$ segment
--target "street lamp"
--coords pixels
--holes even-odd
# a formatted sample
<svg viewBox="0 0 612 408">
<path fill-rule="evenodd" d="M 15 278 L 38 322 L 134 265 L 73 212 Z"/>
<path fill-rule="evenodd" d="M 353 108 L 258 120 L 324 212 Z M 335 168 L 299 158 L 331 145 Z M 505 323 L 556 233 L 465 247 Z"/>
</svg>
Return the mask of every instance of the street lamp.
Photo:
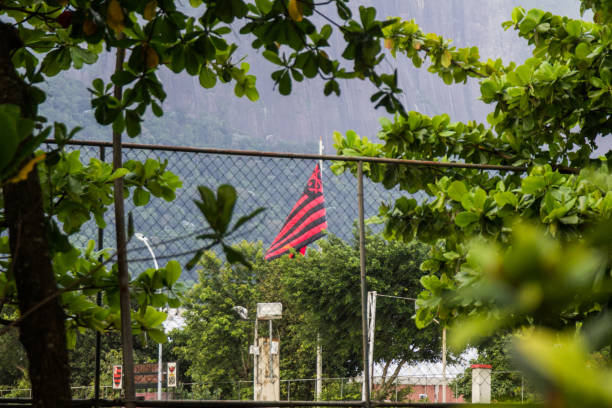
<svg viewBox="0 0 612 408">
<path fill-rule="evenodd" d="M 158 348 L 158 370 L 157 393 L 157 399 L 162 400 L 162 343 L 159 343 Z M 147 237 L 140 233 L 135 233 L 134 236 L 139 240 L 144 243 L 150 253 L 152 257 L 155 269 L 159 269 L 158 263 L 157 263 L 155 255 L 150 245 Z"/>
<path fill-rule="evenodd" d="M 269 320 L 269 352 L 270 378 L 274 378 L 273 359 L 272 354 L 274 353 L 272 345 L 272 320 L 278 319 L 282 319 L 282 304 L 277 302 L 278 303 L 257 303 L 256 314 L 254 321 L 254 339 L 253 344 L 249 348 L 249 353 L 253 355 L 254 364 L 253 371 L 253 399 L 254 401 L 258 400 L 258 364 L 259 349 L 258 344 L 258 320 Z M 239 315 L 242 320 L 248 320 L 248 310 L 242 306 L 233 306 L 232 309 Z M 280 385 L 280 378 L 276 378 L 279 382 Z M 279 395 L 275 398 L 279 399 Z"/>
<path fill-rule="evenodd" d="M 232 309 L 237 313 L 242 320 L 248 320 L 248 309 L 242 306 L 234 306 Z"/>
</svg>

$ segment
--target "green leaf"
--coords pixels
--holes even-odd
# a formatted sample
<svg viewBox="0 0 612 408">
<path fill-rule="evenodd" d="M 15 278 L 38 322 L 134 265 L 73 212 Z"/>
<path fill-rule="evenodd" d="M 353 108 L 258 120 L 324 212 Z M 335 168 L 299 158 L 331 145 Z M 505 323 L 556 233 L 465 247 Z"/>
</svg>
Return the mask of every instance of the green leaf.
<svg viewBox="0 0 612 408">
<path fill-rule="evenodd" d="M 279 92 L 283 95 L 288 95 L 291 93 L 292 87 L 292 83 L 289 72 L 288 70 L 285 70 L 281 76 L 279 80 Z"/>
<path fill-rule="evenodd" d="M 439 293 L 443 288 L 444 286 L 438 277 L 434 275 L 428 275 L 420 278 L 420 281 L 423 287 L 428 290 L 435 294 L 435 293 Z"/>
<path fill-rule="evenodd" d="M 511 206 L 516 207 L 518 203 L 518 199 L 517 198 L 513 193 L 509 192 L 499 192 L 494 195 L 494 199 L 496 203 L 499 207 L 502 207 L 506 205 L 506 204 L 510 204 Z"/>
<path fill-rule="evenodd" d="M 480 212 L 484 210 L 484 206 L 487 198 L 487 194 L 486 193 L 482 188 L 478 187 L 474 195 L 474 208 Z"/>
<path fill-rule="evenodd" d="M 76 345 L 77 337 L 76 330 L 72 329 L 67 329 L 66 332 L 66 348 L 69 350 L 74 350 Z"/>
<path fill-rule="evenodd" d="M 522 189 L 525 194 L 534 194 L 538 193 L 546 186 L 546 182 L 544 178 L 540 176 L 529 176 L 522 180 Z"/>
<path fill-rule="evenodd" d="M 231 219 L 234 207 L 237 197 L 236 191 L 234 187 L 230 185 L 225 184 L 220 186 L 217 191 L 217 199 L 218 219 L 217 230 L 223 235 L 226 231 Z"/>
<path fill-rule="evenodd" d="M 237 222 L 236 222 L 232 228 L 231 232 L 235 231 L 241 226 L 262 212 L 265 211 L 265 208 L 259 208 L 257 209 L 251 213 L 245 216 L 240 217 Z"/>
<path fill-rule="evenodd" d="M 577 45 L 577 46 L 575 50 L 575 54 L 578 58 L 583 60 L 587 59 L 591 51 L 589 46 L 586 42 L 582 42 Z"/>
<path fill-rule="evenodd" d="M 269 13 L 272 9 L 273 3 L 269 0 L 255 0 L 255 3 L 257 7 L 261 12 L 264 15 Z"/>
<path fill-rule="evenodd" d="M 465 211 L 467 212 L 461 212 L 456 215 L 455 220 L 455 224 L 462 228 L 464 228 L 475 222 L 479 220 L 479 215 L 475 213 Z"/>
<path fill-rule="evenodd" d="M 151 103 L 151 108 L 153 113 L 156 117 L 160 117 L 163 115 L 163 111 L 161 107 L 158 103 L 154 102 Z"/>
<path fill-rule="evenodd" d="M 564 224 L 574 225 L 579 224 L 581 220 L 580 219 L 577 214 L 572 214 L 574 215 L 563 217 L 558 220 Z"/>
<path fill-rule="evenodd" d="M 124 70 L 123 70 L 116 73 L 111 76 L 111 79 L 115 85 L 120 86 L 124 86 L 135 80 L 137 77 L 128 71 Z M 101 94 L 102 92 L 101 85 L 99 91 Z M 98 88 L 95 89 L 98 90 Z"/>
<path fill-rule="evenodd" d="M 450 52 L 447 50 L 445 50 L 441 58 L 441 65 L 446 68 L 450 67 L 451 63 L 452 56 Z"/>
<path fill-rule="evenodd" d="M 186 265 L 186 269 L 189 270 L 193 269 L 195 266 L 199 261 L 204 253 L 204 251 L 203 249 L 199 249 L 194 255 L 187 263 Z"/>
<path fill-rule="evenodd" d="M 129 170 L 125 168 L 119 168 L 113 172 L 107 179 L 109 181 L 122 177 L 128 174 L 129 172 Z"/>
<path fill-rule="evenodd" d="M 97 92 L 100 95 L 104 93 L 104 83 L 102 79 L 98 78 L 97 78 L 92 81 L 92 85 L 93 87 Z"/>
<path fill-rule="evenodd" d="M 134 137 L 138 136 L 141 132 L 141 124 L 140 126 L 141 118 L 135 110 L 127 110 L 126 113 L 125 121 L 128 137 Z"/>
<path fill-rule="evenodd" d="M 573 37 L 577 37 L 581 34 L 582 30 L 582 25 L 580 21 L 576 20 L 571 20 L 565 25 L 565 29 L 568 34 Z"/>
<path fill-rule="evenodd" d="M 265 50 L 262 54 L 267 60 L 275 64 L 279 65 L 283 65 L 283 62 L 275 52 L 269 50 Z"/>
<path fill-rule="evenodd" d="M 168 339 L 164 331 L 159 329 L 148 329 L 147 332 L 151 339 L 157 343 L 162 344 L 162 343 L 166 343 Z"/>
<path fill-rule="evenodd" d="M 432 259 L 428 259 L 421 264 L 420 269 L 423 271 L 430 272 L 434 273 L 437 272 L 440 267 L 440 262 L 436 260 Z"/>
<path fill-rule="evenodd" d="M 147 205 L 150 199 L 150 192 L 138 187 L 134 192 L 133 200 L 135 205 L 138 206 L 142 206 Z"/>
<path fill-rule="evenodd" d="M 217 210 L 216 200 L 213 192 L 208 187 L 204 186 L 198 186 L 198 191 L 202 200 L 201 202 L 197 201 L 194 201 L 206 219 L 213 229 L 216 229 L 217 217 L 218 217 Z"/>
<path fill-rule="evenodd" d="M 248 268 L 251 268 L 251 264 L 249 263 L 241 252 L 227 245 L 222 246 L 225 256 L 226 254 L 227 261 L 231 264 L 239 263 L 242 264 Z"/>
<path fill-rule="evenodd" d="M 256 88 L 251 87 L 245 89 L 245 94 L 249 100 L 254 102 L 258 100 L 259 98 L 259 94 Z"/>
<path fill-rule="evenodd" d="M 166 273 L 166 277 L 165 282 L 166 287 L 171 287 L 179 278 L 181 274 L 181 267 L 179 262 L 175 260 L 170 260 L 167 264 L 165 268 Z"/>
<path fill-rule="evenodd" d="M 453 181 L 449 187 L 447 191 L 448 196 L 454 200 L 460 202 L 464 195 L 468 193 L 467 187 L 466 187 L 464 182 L 460 181 Z"/>
<path fill-rule="evenodd" d="M 167 314 L 163 312 L 157 310 L 151 306 L 147 306 L 142 320 L 145 326 L 150 328 L 154 328 L 159 326 L 167 319 Z"/>
<path fill-rule="evenodd" d="M 485 80 L 481 82 L 480 90 L 482 95 L 485 100 L 490 100 L 494 98 L 496 94 L 498 89 L 497 86 L 494 81 L 490 79 Z"/>
</svg>

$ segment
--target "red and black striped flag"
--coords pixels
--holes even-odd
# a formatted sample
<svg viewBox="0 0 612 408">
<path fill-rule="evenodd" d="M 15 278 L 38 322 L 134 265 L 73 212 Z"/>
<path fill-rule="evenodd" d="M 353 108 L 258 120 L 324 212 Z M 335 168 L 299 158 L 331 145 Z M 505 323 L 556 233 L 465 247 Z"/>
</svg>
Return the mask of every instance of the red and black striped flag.
<svg viewBox="0 0 612 408">
<path fill-rule="evenodd" d="M 307 245 L 322 237 L 327 226 L 323 189 L 319 164 L 317 164 L 301 196 L 292 209 L 289 215 L 286 219 L 279 233 L 276 237 L 265 255 L 265 260 L 272 260 L 290 252 L 291 247 L 304 255 Z"/>
</svg>

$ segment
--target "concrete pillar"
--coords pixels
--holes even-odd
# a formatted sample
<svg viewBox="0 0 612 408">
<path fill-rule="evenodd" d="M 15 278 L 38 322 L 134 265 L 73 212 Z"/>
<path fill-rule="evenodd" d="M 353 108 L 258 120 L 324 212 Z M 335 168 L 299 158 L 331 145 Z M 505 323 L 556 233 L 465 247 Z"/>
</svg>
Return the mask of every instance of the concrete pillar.
<svg viewBox="0 0 612 408">
<path fill-rule="evenodd" d="M 279 345 L 278 339 L 272 339 L 272 358 L 270 358 L 270 339 L 266 337 L 259 337 L 258 344 L 260 353 L 257 360 L 257 379 L 259 384 L 257 384 L 255 400 L 260 401 L 280 401 L 280 394 Z"/>
<path fill-rule="evenodd" d="M 491 372 L 492 366 L 488 364 L 471 364 L 472 372 L 472 403 L 491 403 Z"/>
</svg>

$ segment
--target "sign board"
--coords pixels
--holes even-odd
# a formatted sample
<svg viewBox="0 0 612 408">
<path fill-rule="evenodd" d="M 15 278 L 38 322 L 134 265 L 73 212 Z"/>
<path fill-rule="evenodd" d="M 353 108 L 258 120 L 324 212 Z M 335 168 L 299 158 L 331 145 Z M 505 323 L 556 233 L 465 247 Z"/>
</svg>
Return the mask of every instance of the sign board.
<svg viewBox="0 0 612 408">
<path fill-rule="evenodd" d="M 134 379 L 135 385 L 144 386 L 156 386 L 158 379 L 158 363 L 148 363 L 144 364 L 134 364 Z"/>
<path fill-rule="evenodd" d="M 113 389 L 121 389 L 122 387 L 122 366 L 120 365 L 114 365 L 113 368 Z"/>
<path fill-rule="evenodd" d="M 259 355 L 259 347 L 252 345 L 250 345 L 249 348 L 249 354 L 258 355 Z"/>
<path fill-rule="evenodd" d="M 261 320 L 265 320 L 282 319 L 282 303 L 257 303 L 257 319 Z"/>
<path fill-rule="evenodd" d="M 177 363 L 175 362 L 168 362 L 167 365 L 167 387 L 177 387 Z"/>
<path fill-rule="evenodd" d="M 271 343 L 271 347 L 270 352 L 273 356 L 274 355 L 278 354 L 279 350 L 279 342 L 277 341 L 272 341 Z"/>
</svg>

